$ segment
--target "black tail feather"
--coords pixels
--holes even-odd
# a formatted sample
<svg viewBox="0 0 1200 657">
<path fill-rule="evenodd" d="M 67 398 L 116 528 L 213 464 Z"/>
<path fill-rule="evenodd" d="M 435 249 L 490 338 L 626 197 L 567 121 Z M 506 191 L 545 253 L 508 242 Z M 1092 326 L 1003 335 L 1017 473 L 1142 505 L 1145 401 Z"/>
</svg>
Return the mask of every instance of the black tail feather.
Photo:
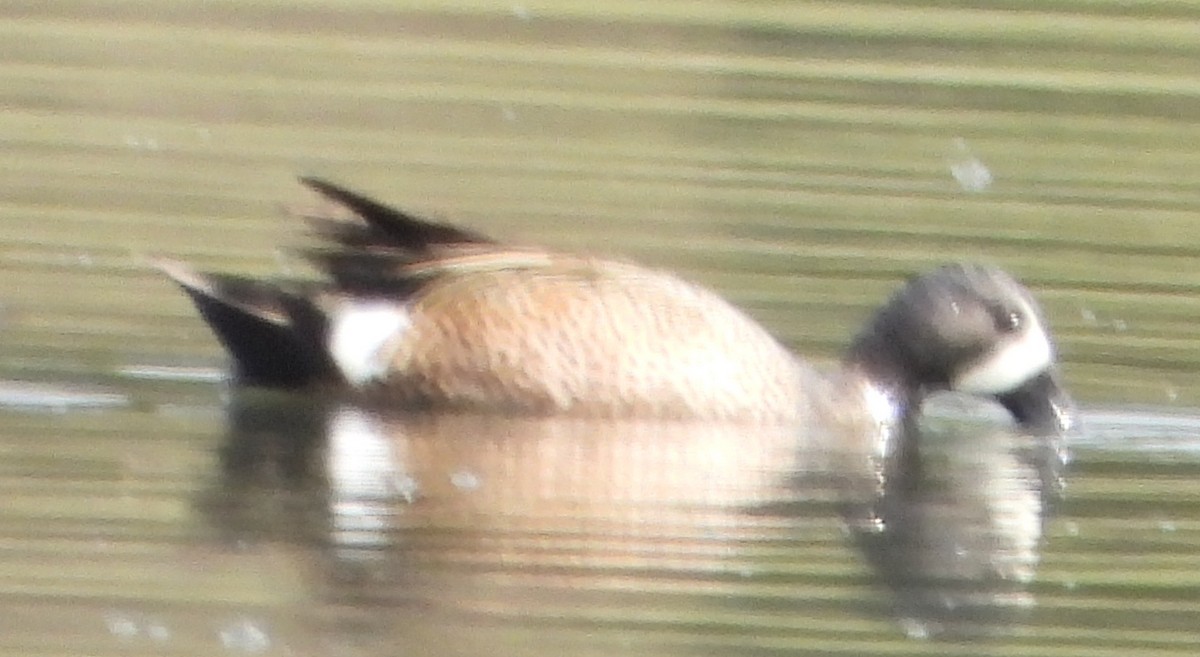
<svg viewBox="0 0 1200 657">
<path fill-rule="evenodd" d="M 251 385 L 294 388 L 336 379 L 336 367 L 323 349 L 325 326 L 324 317 L 303 294 L 289 291 L 278 285 L 235 276 L 200 274 L 177 262 L 160 260 L 157 265 L 186 292 L 203 318 L 232 357 L 239 382 Z"/>
</svg>

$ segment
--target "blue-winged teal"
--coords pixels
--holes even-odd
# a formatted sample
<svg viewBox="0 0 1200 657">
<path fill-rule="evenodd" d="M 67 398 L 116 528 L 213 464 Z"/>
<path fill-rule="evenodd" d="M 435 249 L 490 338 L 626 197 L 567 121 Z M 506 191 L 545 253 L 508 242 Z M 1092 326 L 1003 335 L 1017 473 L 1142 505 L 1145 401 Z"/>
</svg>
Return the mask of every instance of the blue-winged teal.
<svg viewBox="0 0 1200 657">
<path fill-rule="evenodd" d="M 480 234 L 420 219 L 329 183 L 305 178 L 301 182 L 354 215 L 353 219 L 309 218 L 325 245 L 306 253 L 329 276 L 326 282 L 264 282 L 224 275 L 200 274 L 174 261 L 159 261 L 160 267 L 184 288 L 233 357 L 239 378 L 253 384 L 292 386 L 327 383 L 399 406 L 549 414 L 803 422 L 809 414 L 834 412 L 889 425 L 908 417 L 929 390 L 956 389 L 998 399 L 1027 428 L 1063 429 L 1069 401 L 1054 372 L 1054 351 L 1040 311 L 1030 292 L 1002 270 L 982 265 L 951 264 L 910 280 L 874 316 L 852 342 L 839 373 L 823 377 L 786 350 L 763 327 L 715 293 L 667 272 L 610 260 L 501 245 Z"/>
</svg>

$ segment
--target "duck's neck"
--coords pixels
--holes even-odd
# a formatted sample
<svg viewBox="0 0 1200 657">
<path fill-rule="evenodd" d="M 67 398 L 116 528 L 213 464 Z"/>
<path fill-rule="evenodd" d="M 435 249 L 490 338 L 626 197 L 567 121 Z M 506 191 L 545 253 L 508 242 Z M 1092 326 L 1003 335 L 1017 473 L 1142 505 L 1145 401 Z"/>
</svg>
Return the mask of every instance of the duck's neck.
<svg viewBox="0 0 1200 657">
<path fill-rule="evenodd" d="M 857 398 L 873 422 L 872 432 L 875 443 L 875 454 L 881 464 L 903 462 L 898 464 L 904 467 L 914 467 L 917 460 L 917 429 L 921 405 L 922 388 L 903 365 L 893 346 L 887 343 L 886 337 L 872 331 L 859 335 L 845 355 L 842 366 L 842 384 L 852 400 Z"/>
<path fill-rule="evenodd" d="M 892 415 L 897 419 L 904 419 L 919 409 L 921 387 L 910 368 L 906 365 L 893 340 L 873 327 L 856 337 L 843 357 L 843 369 L 851 379 L 855 379 L 874 390 L 876 394 L 891 401 L 894 411 Z"/>
</svg>

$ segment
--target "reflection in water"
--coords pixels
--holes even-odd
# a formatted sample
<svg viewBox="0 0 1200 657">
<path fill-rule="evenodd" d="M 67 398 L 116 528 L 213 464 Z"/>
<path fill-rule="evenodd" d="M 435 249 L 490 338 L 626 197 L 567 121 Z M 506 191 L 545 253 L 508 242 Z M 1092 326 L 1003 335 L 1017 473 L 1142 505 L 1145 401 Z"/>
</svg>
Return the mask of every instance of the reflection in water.
<svg viewBox="0 0 1200 657">
<path fill-rule="evenodd" d="M 245 389 L 232 402 L 221 489 L 209 502 L 210 517 L 234 538 L 281 540 L 315 554 L 315 586 L 325 604 L 358 609 L 377 619 L 374 631 L 397 632 L 387 610 L 412 604 L 525 621 L 559 616 L 565 608 L 582 615 L 598 596 L 643 591 L 641 587 L 714 593 L 755 571 L 756 546 L 779 543 L 781 535 L 812 542 L 814 532 L 841 546 L 839 526 L 849 531 L 875 578 L 894 592 L 895 611 L 911 635 L 972 633 L 1016 620 L 1033 601 L 1028 586 L 1035 574 L 1046 504 L 1060 494 L 1061 449 L 1026 444 L 1006 431 L 957 428 L 928 432 L 918 459 L 914 449 L 882 469 L 871 450 L 797 433 L 795 427 L 430 414 L 386 414 L 372 409 Z M 802 594 L 794 595 L 794 614 L 806 614 Z M 812 556 L 798 551 L 791 557 L 800 562 Z"/>
<path fill-rule="evenodd" d="M 51 384 L 9 380 L 0 380 L 0 408 L 16 408 L 57 412 L 65 412 L 69 410 L 115 408 L 129 404 L 129 399 L 121 393 L 101 388 L 70 384 Z"/>
<path fill-rule="evenodd" d="M 1036 573 L 1044 524 L 1062 497 L 1067 452 L 1059 442 L 1020 436 L 1005 431 L 987 430 L 968 433 L 961 431 L 925 432 L 919 457 L 903 458 L 904 467 L 892 468 L 872 504 L 847 506 L 848 528 L 879 579 L 895 592 L 895 613 L 911 636 L 966 635 L 994 631 L 1024 616 L 1035 601 L 1028 588 Z"/>
</svg>

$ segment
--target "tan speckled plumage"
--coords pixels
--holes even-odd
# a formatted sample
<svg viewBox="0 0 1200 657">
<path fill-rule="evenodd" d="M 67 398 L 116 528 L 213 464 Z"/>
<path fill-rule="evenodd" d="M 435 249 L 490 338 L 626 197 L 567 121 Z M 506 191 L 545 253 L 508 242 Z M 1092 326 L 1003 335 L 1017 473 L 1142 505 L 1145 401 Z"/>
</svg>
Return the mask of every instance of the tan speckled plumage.
<svg viewBox="0 0 1200 657">
<path fill-rule="evenodd" d="M 456 267 L 432 278 L 407 299 L 411 327 L 393 338 L 391 373 L 376 386 L 403 399 L 438 406 L 492 408 L 537 413 L 573 412 L 590 415 L 714 418 L 788 419 L 797 413 L 802 370 L 793 357 L 758 324 L 712 292 L 667 273 L 611 261 L 548 255 L 543 261 L 493 268 Z"/>
</svg>

